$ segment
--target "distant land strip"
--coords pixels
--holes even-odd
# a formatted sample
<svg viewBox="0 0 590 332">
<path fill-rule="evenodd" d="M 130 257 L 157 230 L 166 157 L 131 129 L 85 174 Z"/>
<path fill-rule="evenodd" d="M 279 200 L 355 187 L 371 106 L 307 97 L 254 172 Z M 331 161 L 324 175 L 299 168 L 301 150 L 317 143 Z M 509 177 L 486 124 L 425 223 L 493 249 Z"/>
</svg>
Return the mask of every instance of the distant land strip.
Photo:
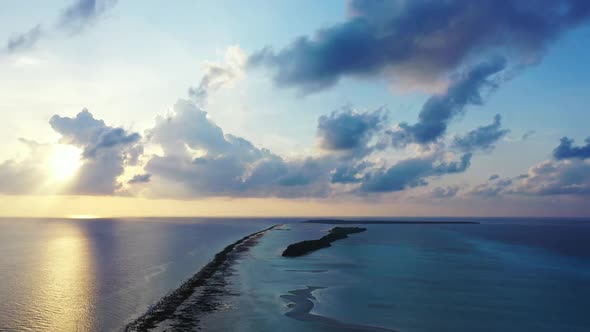
<svg viewBox="0 0 590 332">
<path fill-rule="evenodd" d="M 397 220 L 393 221 L 389 220 L 351 220 L 329 219 L 314 219 L 310 220 L 303 221 L 303 223 L 324 224 L 424 224 L 428 225 L 445 224 L 481 224 L 476 221 L 403 221 Z"/>
<path fill-rule="evenodd" d="M 182 310 L 178 311 L 186 301 L 190 299 L 192 306 L 205 312 L 214 310 L 217 302 L 212 297 L 216 294 L 223 294 L 222 290 L 217 288 L 223 287 L 224 283 L 219 280 L 225 277 L 233 262 L 238 258 L 240 254 L 247 250 L 257 242 L 259 238 L 269 231 L 283 225 L 275 225 L 261 231 L 246 236 L 227 246 L 220 252 L 215 255 L 214 258 L 197 273 L 178 288 L 164 297 L 149 309 L 145 314 L 126 326 L 125 331 L 148 331 L 155 328 L 159 324 L 167 320 L 177 320 L 171 324 L 173 329 L 190 330 L 194 330 L 198 321 L 197 317 L 199 313 L 192 309 L 188 316 Z M 192 295 L 198 290 L 203 287 L 209 287 L 211 283 L 215 284 L 195 299 L 191 299 Z"/>
<path fill-rule="evenodd" d="M 330 230 L 328 234 L 320 238 L 320 239 L 303 241 L 292 244 L 287 247 L 281 255 L 285 257 L 298 257 L 320 249 L 330 247 L 332 242 L 347 238 L 349 234 L 358 233 L 366 231 L 366 228 L 358 227 L 335 227 Z"/>
</svg>

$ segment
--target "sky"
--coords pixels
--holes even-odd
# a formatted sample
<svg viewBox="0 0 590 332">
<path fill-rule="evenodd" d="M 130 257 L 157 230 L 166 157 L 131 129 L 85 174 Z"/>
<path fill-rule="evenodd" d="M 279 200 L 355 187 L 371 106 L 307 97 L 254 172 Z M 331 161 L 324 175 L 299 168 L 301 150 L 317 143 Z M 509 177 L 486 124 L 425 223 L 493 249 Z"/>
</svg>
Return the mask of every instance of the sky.
<svg viewBox="0 0 590 332">
<path fill-rule="evenodd" d="M 78 0 L 0 1 L 0 216 L 91 216 L 108 217 L 145 216 L 590 216 L 590 65 L 590 3 L 584 0 L 491 0 L 407 1 L 403 0 L 299 1 L 188 1 Z"/>
</svg>

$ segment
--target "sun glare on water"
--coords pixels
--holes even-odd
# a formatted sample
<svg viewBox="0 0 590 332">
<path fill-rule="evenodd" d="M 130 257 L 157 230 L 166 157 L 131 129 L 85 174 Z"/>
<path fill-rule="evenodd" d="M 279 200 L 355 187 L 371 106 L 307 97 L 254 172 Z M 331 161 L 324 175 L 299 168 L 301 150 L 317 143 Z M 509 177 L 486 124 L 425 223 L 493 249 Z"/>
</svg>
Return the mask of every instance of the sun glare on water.
<svg viewBox="0 0 590 332">
<path fill-rule="evenodd" d="M 61 182 L 68 180 L 74 176 L 82 163 L 80 159 L 80 150 L 72 146 L 64 145 L 56 145 L 49 161 L 49 167 L 50 175 L 54 181 Z"/>
</svg>

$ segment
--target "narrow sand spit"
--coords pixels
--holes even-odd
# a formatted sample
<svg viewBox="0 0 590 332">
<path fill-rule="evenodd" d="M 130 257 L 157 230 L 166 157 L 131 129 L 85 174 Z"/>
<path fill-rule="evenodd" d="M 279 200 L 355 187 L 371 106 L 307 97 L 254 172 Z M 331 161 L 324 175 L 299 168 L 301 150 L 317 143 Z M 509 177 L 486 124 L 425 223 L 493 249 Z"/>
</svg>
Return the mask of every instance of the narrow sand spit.
<svg viewBox="0 0 590 332">
<path fill-rule="evenodd" d="M 125 331 L 147 331 L 161 328 L 165 329 L 169 327 L 187 329 L 197 327 L 201 313 L 214 311 L 220 304 L 217 298 L 225 293 L 225 279 L 231 270 L 233 264 L 240 255 L 256 244 L 265 233 L 282 225 L 276 225 L 246 236 L 224 248 L 221 252 L 217 253 L 214 258 L 197 273 L 178 288 L 164 297 L 143 315 L 126 326 Z"/>
<path fill-rule="evenodd" d="M 326 287 L 319 287 L 307 286 L 307 288 L 290 291 L 287 294 L 281 295 L 281 298 L 288 302 L 291 310 L 284 314 L 287 316 L 297 320 L 316 323 L 343 331 L 374 332 L 398 332 L 395 330 L 378 327 L 348 323 L 320 315 L 312 314 L 311 311 L 314 306 L 313 300 L 317 300 L 312 293 L 317 290 L 323 289 Z"/>
</svg>

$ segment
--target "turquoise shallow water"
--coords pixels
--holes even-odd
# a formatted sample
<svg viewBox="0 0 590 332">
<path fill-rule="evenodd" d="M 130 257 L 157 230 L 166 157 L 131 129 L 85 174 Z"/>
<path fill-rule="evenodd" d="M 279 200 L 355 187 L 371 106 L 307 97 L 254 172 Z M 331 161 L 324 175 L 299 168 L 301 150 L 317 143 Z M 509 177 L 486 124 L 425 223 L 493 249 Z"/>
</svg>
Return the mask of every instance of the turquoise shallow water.
<svg viewBox="0 0 590 332">
<path fill-rule="evenodd" d="M 312 313 L 344 323 L 408 331 L 589 331 L 590 317 L 587 313 L 590 301 L 590 223 L 574 220 L 486 219 L 479 225 L 365 225 L 368 231 L 337 242 L 333 246 L 299 258 L 282 258 L 279 253 L 290 243 L 322 236 L 333 225 L 289 224 L 286 230 L 269 232 L 238 264 L 234 275 L 230 278 L 232 291 L 239 295 L 227 297 L 225 308 L 205 318 L 204 323 L 209 330 L 256 331 L 335 331 L 343 329 L 319 322 L 299 321 L 284 315 L 292 309 L 281 296 L 311 286 L 320 288 L 312 292 L 315 297 Z"/>
</svg>

